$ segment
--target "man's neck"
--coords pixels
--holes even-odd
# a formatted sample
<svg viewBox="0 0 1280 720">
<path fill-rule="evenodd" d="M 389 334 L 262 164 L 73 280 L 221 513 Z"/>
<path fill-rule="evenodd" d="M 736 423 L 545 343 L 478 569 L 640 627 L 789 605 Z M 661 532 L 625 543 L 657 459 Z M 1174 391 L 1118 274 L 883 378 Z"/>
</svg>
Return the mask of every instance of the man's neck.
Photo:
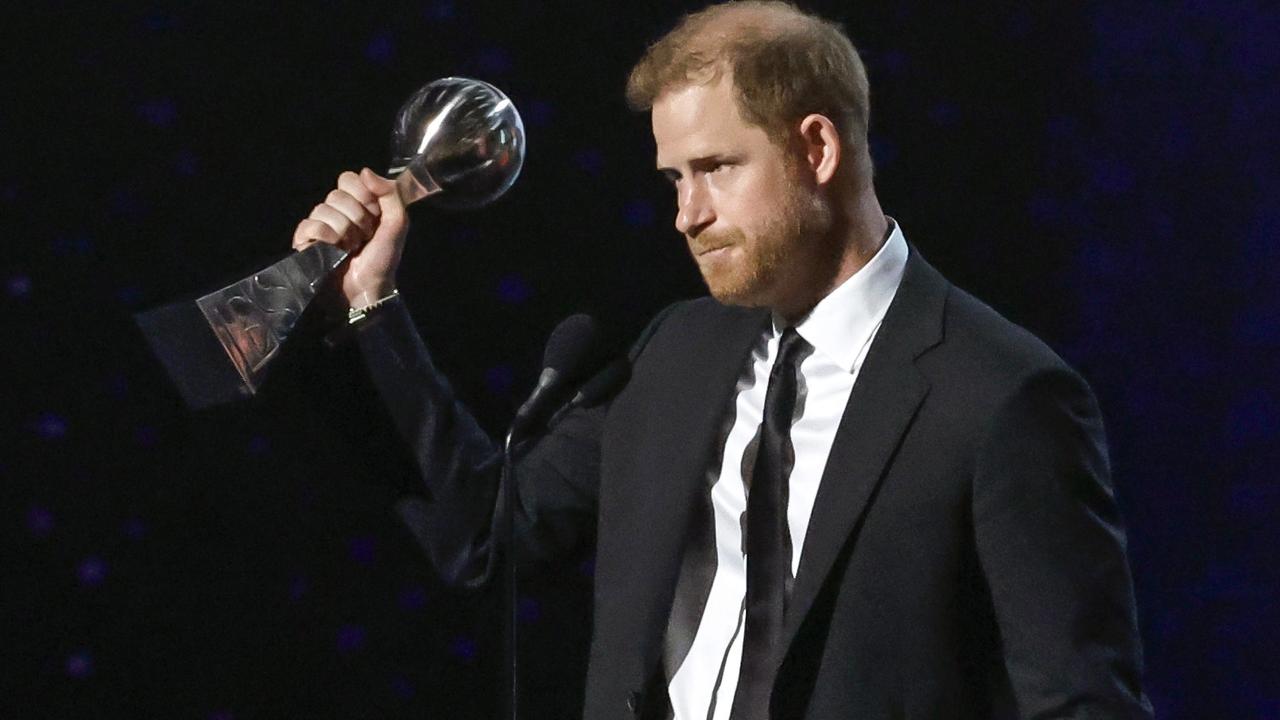
<svg viewBox="0 0 1280 720">
<path fill-rule="evenodd" d="M 818 269 L 822 272 L 811 287 L 821 288 L 817 293 L 806 293 L 801 300 L 791 307 L 775 307 L 774 311 L 791 323 L 795 323 L 811 310 L 815 305 L 865 266 L 877 253 L 889 236 L 889 225 L 872 188 L 867 188 L 838 207 L 832 231 L 838 239 L 833 244 L 834 251 L 829 267 Z"/>
</svg>

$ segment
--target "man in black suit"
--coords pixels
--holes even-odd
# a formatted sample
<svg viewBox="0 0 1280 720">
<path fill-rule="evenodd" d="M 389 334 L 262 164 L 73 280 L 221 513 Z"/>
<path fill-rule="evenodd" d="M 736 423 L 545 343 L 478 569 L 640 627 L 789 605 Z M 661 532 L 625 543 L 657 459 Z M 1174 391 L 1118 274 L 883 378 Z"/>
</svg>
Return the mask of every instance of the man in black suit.
<svg viewBox="0 0 1280 720">
<path fill-rule="evenodd" d="M 866 138 L 868 107 L 865 70 L 840 28 L 781 3 L 743 2 L 714 6 L 686 18 L 640 60 L 627 87 L 631 104 L 651 111 L 659 167 L 677 192 L 677 223 L 714 298 L 675 304 L 659 316 L 632 350 L 632 379 L 609 403 L 568 413 L 520 459 L 519 547 L 533 560 L 596 545 L 594 624 L 585 717 L 766 718 L 1148 718 L 1132 590 L 1098 408 L 1085 382 L 1040 342 L 946 281 L 906 241 L 903 229 L 883 214 L 875 195 Z M 297 228 L 295 248 L 320 240 L 358 249 L 341 282 L 372 379 L 416 457 L 424 482 L 423 529 L 440 572 L 462 585 L 484 582 L 492 571 L 492 522 L 497 494 L 496 451 L 436 370 L 393 286 L 407 223 L 392 183 L 367 171 L 340 176 L 337 189 Z"/>
</svg>

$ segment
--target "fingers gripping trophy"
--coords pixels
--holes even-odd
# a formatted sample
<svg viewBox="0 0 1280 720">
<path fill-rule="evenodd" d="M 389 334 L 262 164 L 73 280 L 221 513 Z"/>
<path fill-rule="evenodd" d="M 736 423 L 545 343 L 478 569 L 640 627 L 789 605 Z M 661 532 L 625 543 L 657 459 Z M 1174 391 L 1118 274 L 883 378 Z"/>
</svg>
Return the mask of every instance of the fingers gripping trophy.
<svg viewBox="0 0 1280 720">
<path fill-rule="evenodd" d="M 398 112 L 392 135 L 392 163 L 385 178 L 369 170 L 341 174 L 337 187 L 299 225 L 293 237 L 293 254 L 252 275 L 191 302 L 176 303 L 139 314 L 135 320 L 189 407 L 200 408 L 256 394 L 297 321 L 324 284 L 333 280 L 355 313 L 394 294 L 394 277 L 407 229 L 405 207 L 419 201 L 453 209 L 477 208 L 494 201 L 513 185 L 524 163 L 525 133 L 518 110 L 500 90 L 480 80 L 451 77 L 431 82 L 412 95 Z"/>
</svg>

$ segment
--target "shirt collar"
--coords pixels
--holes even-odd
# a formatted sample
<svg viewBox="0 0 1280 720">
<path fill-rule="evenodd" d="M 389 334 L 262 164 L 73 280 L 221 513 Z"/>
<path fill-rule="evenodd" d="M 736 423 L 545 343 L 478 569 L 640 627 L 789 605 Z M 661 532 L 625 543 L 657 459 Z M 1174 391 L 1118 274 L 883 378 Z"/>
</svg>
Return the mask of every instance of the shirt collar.
<svg viewBox="0 0 1280 720">
<path fill-rule="evenodd" d="M 795 326 L 799 335 L 819 352 L 847 372 L 853 372 L 891 303 L 903 275 L 908 254 L 908 247 L 900 227 L 893 219 L 889 218 L 892 229 L 887 239 L 871 260 L 826 296 Z M 776 314 L 773 319 L 774 335 L 780 334 L 785 325 Z"/>
</svg>

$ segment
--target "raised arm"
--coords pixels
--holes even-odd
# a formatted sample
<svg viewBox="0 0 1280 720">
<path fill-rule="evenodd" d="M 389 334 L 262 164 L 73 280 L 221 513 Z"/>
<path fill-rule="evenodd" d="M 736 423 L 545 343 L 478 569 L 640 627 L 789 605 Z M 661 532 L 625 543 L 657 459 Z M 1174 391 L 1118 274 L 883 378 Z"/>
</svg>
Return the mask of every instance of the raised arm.
<svg viewBox="0 0 1280 720">
<path fill-rule="evenodd" d="M 405 306 L 396 293 L 395 277 L 408 229 L 406 214 L 393 182 L 367 170 L 342 173 L 336 187 L 296 228 L 292 246 L 300 250 L 317 241 L 338 245 L 352 253 L 337 286 L 347 305 L 357 310 L 378 303 L 378 309 L 352 327 L 373 384 L 402 439 L 411 450 L 422 482 L 420 495 L 408 504 L 402 516 L 423 542 L 436 569 L 449 584 L 471 587 L 488 582 L 495 567 L 493 528 L 499 501 L 500 450 L 481 428 L 436 367 Z M 604 409 L 569 412 L 544 439 L 522 450 L 519 461 L 519 500 L 516 543 L 522 562 L 546 561 L 582 546 L 594 531 L 600 424 Z"/>
</svg>

